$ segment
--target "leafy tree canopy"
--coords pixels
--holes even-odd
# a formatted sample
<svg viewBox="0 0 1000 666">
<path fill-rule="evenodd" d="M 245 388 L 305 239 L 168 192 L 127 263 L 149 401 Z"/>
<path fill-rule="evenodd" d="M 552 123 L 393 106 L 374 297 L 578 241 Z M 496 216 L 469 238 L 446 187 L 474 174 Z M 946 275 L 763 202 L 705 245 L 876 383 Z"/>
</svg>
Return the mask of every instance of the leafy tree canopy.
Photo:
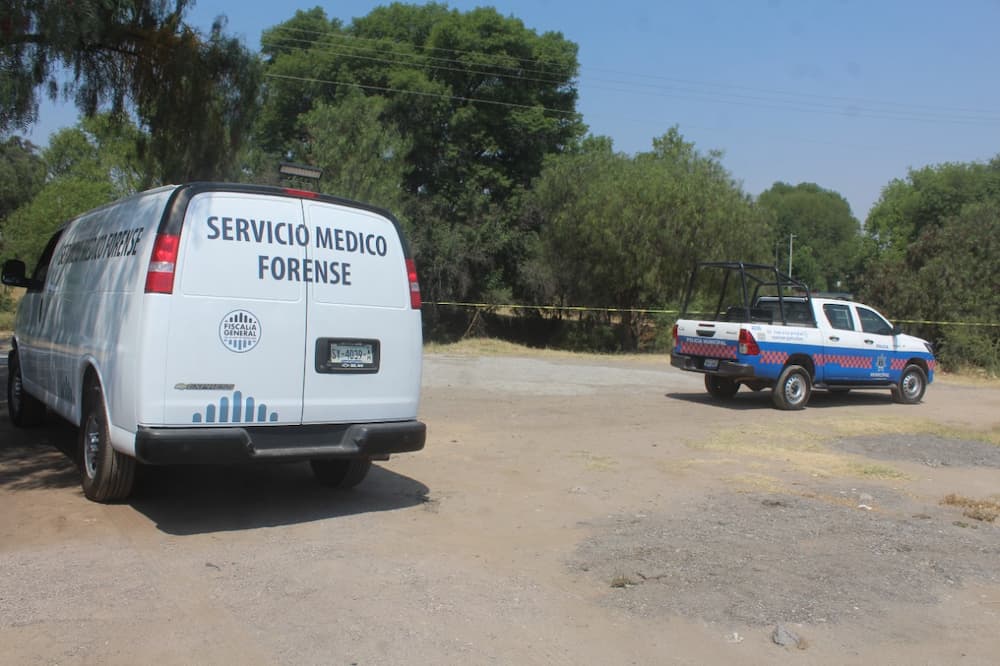
<svg viewBox="0 0 1000 666">
<path fill-rule="evenodd" d="M 387 100 L 381 111 L 381 121 L 394 127 L 407 144 L 405 186 L 411 194 L 444 198 L 459 210 L 468 208 L 467 197 L 500 203 L 528 184 L 539 173 L 544 155 L 564 149 L 581 135 L 583 127 L 575 112 L 576 45 L 556 33 L 536 34 L 517 19 L 502 16 L 490 7 L 463 13 L 440 4 L 414 5 L 395 3 L 378 9 L 346 26 L 327 18 L 321 8 L 297 13 L 292 19 L 265 32 L 261 44 L 266 63 L 266 101 L 260 121 L 261 145 L 267 150 L 298 157 L 305 127 L 296 120 L 322 102 L 334 106 L 358 91 Z"/>
<path fill-rule="evenodd" d="M 29 142 L 18 137 L 11 137 L 0 143 L 0 224 L 16 208 L 32 199 L 44 183 L 45 175 L 45 163 L 37 153 L 36 147 Z"/>
<path fill-rule="evenodd" d="M 910 170 L 906 179 L 895 179 L 885 187 L 866 221 L 865 232 L 873 242 L 878 255 L 902 256 L 909 245 L 917 240 L 925 229 L 942 224 L 944 220 L 958 214 L 965 204 L 1000 199 L 1000 154 L 988 163 L 949 163 Z"/>
<path fill-rule="evenodd" d="M 0 253 L 6 258 L 20 258 L 31 266 L 52 234 L 61 224 L 79 214 L 137 191 L 142 183 L 144 162 L 136 152 L 136 137 L 141 133 L 133 124 L 117 122 L 105 113 L 83 120 L 76 127 L 63 129 L 53 135 L 41 158 L 49 178 L 35 197 L 10 214 L 1 229 L 5 243 Z"/>
<path fill-rule="evenodd" d="M 660 307 L 679 303 L 688 273 L 696 261 L 740 258 L 755 262 L 767 256 L 768 221 L 722 167 L 719 152 L 701 153 L 674 128 L 654 142 L 652 151 L 631 157 L 614 151 L 610 139 L 599 137 L 587 139 L 579 151 L 551 157 L 529 196 L 527 211 L 535 220 L 539 231 L 538 256 L 526 273 L 534 278 L 539 298 L 551 302 L 624 308 Z M 622 347 L 634 348 L 637 331 L 632 327 L 630 338 L 622 341 Z M 633 316 L 626 312 L 622 316 L 628 329 Z"/>
<path fill-rule="evenodd" d="M 106 108 L 119 118 L 133 112 L 148 133 L 140 146 L 158 168 L 163 181 L 177 181 L 223 177 L 231 168 L 233 156 L 254 113 L 259 79 L 257 60 L 235 39 L 224 36 L 221 18 L 206 37 L 182 20 L 193 0 L 73 0 L 8 0 L 0 11 L 0 69 L 5 73 L 0 83 L 0 131 L 25 127 L 36 119 L 40 89 L 54 99 L 61 93 L 72 100 L 86 117 Z M 68 69 L 69 80 L 60 87 L 58 75 Z M 156 179 L 147 166 L 150 182 Z"/>
<path fill-rule="evenodd" d="M 789 184 L 778 182 L 759 196 L 758 204 L 774 216 L 772 239 L 776 264 L 783 270 L 787 269 L 789 238 L 793 233 L 792 246 L 793 273 L 812 287 L 821 290 L 848 290 L 850 280 L 855 272 L 861 245 L 860 224 L 852 214 L 848 202 L 840 194 L 811 183 Z"/>
</svg>

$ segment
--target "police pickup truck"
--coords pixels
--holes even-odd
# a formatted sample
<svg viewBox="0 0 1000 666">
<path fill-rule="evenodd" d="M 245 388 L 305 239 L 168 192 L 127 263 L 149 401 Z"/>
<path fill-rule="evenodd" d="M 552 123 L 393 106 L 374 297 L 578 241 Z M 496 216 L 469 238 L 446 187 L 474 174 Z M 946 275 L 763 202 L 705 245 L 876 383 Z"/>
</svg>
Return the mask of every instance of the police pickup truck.
<svg viewBox="0 0 1000 666">
<path fill-rule="evenodd" d="M 698 264 L 691 276 L 681 316 L 673 328 L 672 366 L 704 374 L 707 393 L 718 399 L 733 399 L 742 384 L 755 391 L 773 388 L 773 403 L 778 409 L 797 410 L 807 405 L 813 388 L 845 393 L 853 389 L 889 389 L 896 403 L 919 404 L 933 376 L 936 362 L 930 343 L 903 333 L 872 307 L 839 298 L 814 298 L 806 285 L 779 272 L 775 267 L 741 262 L 708 262 Z M 693 293 L 720 293 L 708 311 L 689 313 Z"/>
</svg>

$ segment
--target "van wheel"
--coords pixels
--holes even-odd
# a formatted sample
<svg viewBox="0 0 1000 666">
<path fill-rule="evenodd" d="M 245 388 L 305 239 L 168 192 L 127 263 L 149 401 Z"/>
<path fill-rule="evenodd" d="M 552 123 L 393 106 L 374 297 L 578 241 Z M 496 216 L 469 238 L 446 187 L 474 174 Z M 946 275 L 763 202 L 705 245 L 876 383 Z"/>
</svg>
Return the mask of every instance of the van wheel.
<svg viewBox="0 0 1000 666">
<path fill-rule="evenodd" d="M 787 410 L 799 410 L 804 408 L 811 395 L 811 379 L 807 369 L 797 365 L 789 365 L 782 372 L 773 390 L 772 399 L 774 404 L 778 409 Z"/>
<path fill-rule="evenodd" d="M 80 470 L 82 487 L 86 497 L 94 501 L 103 503 L 123 500 L 129 496 L 134 486 L 136 463 L 135 459 L 113 449 L 111 445 L 103 392 L 98 384 L 90 383 L 84 392 L 83 411 L 78 441 L 78 463 Z"/>
<path fill-rule="evenodd" d="M 372 464 L 370 459 L 315 459 L 310 461 L 311 468 L 317 480 L 323 485 L 331 487 L 346 489 L 352 488 L 359 484 L 365 478 Z"/>
<path fill-rule="evenodd" d="M 17 427 L 29 427 L 41 424 L 44 420 L 46 409 L 42 402 L 24 390 L 18 355 L 15 350 L 11 350 L 8 354 L 7 403 L 10 420 Z"/>
<path fill-rule="evenodd" d="M 894 402 L 905 404 L 917 404 L 922 400 L 927 386 L 927 378 L 922 368 L 916 365 L 908 365 L 904 370 L 900 378 L 899 385 L 892 388 L 892 394 Z"/>
<path fill-rule="evenodd" d="M 708 393 L 714 398 L 727 400 L 733 398 L 739 390 L 739 384 L 731 378 L 708 374 L 705 374 L 705 386 Z"/>
</svg>

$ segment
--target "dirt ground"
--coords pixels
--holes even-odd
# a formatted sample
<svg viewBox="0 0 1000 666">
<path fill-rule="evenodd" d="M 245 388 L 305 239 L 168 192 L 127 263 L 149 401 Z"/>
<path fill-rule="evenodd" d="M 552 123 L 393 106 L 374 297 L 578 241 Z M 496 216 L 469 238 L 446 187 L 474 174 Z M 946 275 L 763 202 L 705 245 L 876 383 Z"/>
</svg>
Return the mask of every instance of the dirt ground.
<svg viewBox="0 0 1000 666">
<path fill-rule="evenodd" d="M 0 661 L 13 664 L 711 664 L 995 664 L 1000 662 L 1000 518 L 993 520 L 1000 504 L 1000 385 L 946 380 L 932 383 L 921 406 L 895 405 L 886 391 L 833 396 L 817 391 L 806 411 L 788 413 L 772 409 L 768 392 L 741 391 L 731 404 L 709 400 L 698 376 L 671 369 L 666 357 L 640 359 L 518 352 L 483 355 L 463 348 L 426 354 L 421 417 L 430 427 L 426 450 L 380 463 L 357 490 L 337 493 L 315 485 L 306 465 L 144 469 L 140 490 L 129 503 L 105 506 L 84 500 L 68 456 L 73 430 L 57 423 L 32 431 L 15 430 L 0 407 Z"/>
</svg>

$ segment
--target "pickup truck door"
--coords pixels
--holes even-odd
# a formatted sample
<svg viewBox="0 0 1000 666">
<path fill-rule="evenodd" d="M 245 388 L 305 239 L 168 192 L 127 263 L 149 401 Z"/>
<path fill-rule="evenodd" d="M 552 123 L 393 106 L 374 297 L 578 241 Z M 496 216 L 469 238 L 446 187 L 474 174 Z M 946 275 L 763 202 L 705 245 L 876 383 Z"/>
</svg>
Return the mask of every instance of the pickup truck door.
<svg viewBox="0 0 1000 666">
<path fill-rule="evenodd" d="M 872 314 L 884 323 L 876 313 L 865 308 L 857 308 L 851 304 L 828 303 L 823 305 L 823 315 L 826 320 L 824 346 L 823 378 L 826 382 L 859 384 L 888 382 L 893 344 L 891 336 L 873 332 L 878 328 L 871 319 Z"/>
</svg>

